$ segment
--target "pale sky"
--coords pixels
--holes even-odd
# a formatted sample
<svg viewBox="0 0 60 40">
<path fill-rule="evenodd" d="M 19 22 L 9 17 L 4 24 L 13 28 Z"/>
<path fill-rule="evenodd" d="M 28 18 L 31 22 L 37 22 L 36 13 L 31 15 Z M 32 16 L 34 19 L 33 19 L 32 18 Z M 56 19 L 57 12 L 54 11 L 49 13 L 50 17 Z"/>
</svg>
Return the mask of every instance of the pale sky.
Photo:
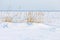
<svg viewBox="0 0 60 40">
<path fill-rule="evenodd" d="M 60 0 L 0 0 L 0 10 L 60 10 Z"/>
</svg>

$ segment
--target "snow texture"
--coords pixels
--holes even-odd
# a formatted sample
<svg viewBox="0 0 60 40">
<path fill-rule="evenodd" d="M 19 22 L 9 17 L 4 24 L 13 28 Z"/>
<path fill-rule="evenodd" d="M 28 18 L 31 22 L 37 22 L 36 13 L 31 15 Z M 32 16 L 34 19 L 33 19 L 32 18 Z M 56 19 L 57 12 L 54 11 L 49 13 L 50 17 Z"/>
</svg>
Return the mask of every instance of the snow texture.
<svg viewBox="0 0 60 40">
<path fill-rule="evenodd" d="M 0 40 L 60 40 L 60 28 L 54 27 L 56 26 L 51 26 L 40 23 L 34 23 L 30 24 L 24 23 L 11 23 L 3 22 L 1 23 L 0 24 Z"/>
</svg>

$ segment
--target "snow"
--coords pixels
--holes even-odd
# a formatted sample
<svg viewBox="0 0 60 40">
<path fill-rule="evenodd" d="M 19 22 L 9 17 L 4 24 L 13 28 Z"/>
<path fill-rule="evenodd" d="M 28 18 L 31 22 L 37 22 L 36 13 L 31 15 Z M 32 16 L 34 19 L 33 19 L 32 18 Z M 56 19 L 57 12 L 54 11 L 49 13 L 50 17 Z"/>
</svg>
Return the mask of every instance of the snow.
<svg viewBox="0 0 60 40">
<path fill-rule="evenodd" d="M 0 24 L 0 40 L 60 40 L 60 28 L 54 27 L 56 26 L 51 26 L 40 23 L 34 23 L 30 24 L 24 23 L 13 23 L 3 22 L 1 23 Z"/>
</svg>

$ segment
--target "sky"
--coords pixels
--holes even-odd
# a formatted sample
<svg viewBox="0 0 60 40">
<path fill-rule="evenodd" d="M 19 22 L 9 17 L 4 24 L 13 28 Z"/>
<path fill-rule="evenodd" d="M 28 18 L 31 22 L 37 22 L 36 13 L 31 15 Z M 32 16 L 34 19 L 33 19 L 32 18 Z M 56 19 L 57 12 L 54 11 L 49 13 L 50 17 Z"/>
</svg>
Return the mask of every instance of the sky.
<svg viewBox="0 0 60 40">
<path fill-rule="evenodd" d="M 0 10 L 60 10 L 60 0 L 0 0 Z"/>
</svg>

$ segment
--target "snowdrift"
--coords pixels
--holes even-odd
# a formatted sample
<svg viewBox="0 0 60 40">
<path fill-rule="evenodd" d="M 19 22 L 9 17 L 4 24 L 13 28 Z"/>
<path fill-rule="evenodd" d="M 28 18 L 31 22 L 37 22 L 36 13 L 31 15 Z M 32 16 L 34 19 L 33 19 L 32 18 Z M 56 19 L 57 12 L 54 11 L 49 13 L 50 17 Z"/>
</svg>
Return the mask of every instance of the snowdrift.
<svg viewBox="0 0 60 40">
<path fill-rule="evenodd" d="M 13 23 L 4 22 L 0 23 L 0 40 L 60 40 L 60 29 L 52 26 L 47 25 L 40 23 L 34 23 L 30 24 L 24 23 Z"/>
</svg>

